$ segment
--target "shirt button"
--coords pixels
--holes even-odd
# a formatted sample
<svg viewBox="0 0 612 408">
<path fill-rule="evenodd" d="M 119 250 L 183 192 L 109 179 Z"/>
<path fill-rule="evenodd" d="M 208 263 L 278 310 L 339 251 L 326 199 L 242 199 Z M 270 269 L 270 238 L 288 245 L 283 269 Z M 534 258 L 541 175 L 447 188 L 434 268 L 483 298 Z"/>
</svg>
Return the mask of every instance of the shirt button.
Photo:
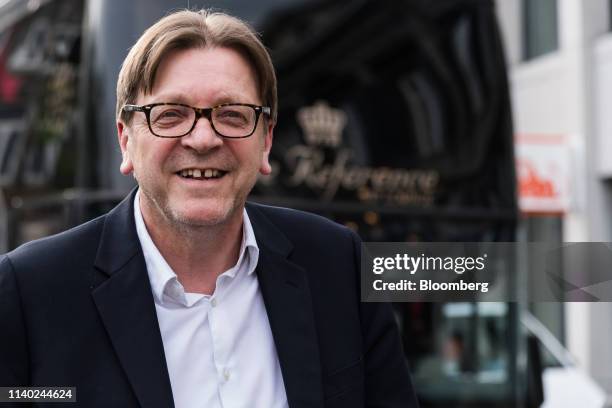
<svg viewBox="0 0 612 408">
<path fill-rule="evenodd" d="M 175 299 L 175 300 L 180 298 L 181 292 L 179 286 L 178 288 L 174 282 L 168 287 L 168 293 L 171 298 Z"/>
<path fill-rule="evenodd" d="M 230 377 L 230 372 L 227 368 L 225 369 L 224 369 L 223 373 L 223 377 L 225 381 L 229 381 Z"/>
<path fill-rule="evenodd" d="M 210 303 L 211 303 L 212 308 L 213 307 L 216 307 L 217 303 L 216 298 L 213 298 Z"/>
</svg>

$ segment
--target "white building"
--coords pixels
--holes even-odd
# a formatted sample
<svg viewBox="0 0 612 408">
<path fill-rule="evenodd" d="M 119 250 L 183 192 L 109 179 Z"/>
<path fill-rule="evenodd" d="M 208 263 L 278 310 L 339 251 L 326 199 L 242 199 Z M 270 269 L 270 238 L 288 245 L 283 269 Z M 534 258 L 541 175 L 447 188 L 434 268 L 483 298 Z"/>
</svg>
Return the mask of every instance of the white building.
<svg viewBox="0 0 612 408">
<path fill-rule="evenodd" d="M 550 177 L 558 177 L 569 186 L 561 212 L 554 208 L 549 210 L 557 215 L 528 215 L 524 223 L 523 238 L 529 240 L 554 239 L 566 242 L 591 241 L 612 242 L 612 0 L 495 0 L 508 62 L 515 130 L 517 141 L 527 139 L 549 142 L 558 149 L 552 154 L 559 156 L 566 151 L 569 161 L 557 156 L 562 171 Z M 567 303 L 562 305 L 546 304 L 534 306 L 540 317 L 561 339 L 583 368 L 612 396 L 612 303 Z M 543 161 L 551 159 L 542 156 L 536 158 Z"/>
</svg>

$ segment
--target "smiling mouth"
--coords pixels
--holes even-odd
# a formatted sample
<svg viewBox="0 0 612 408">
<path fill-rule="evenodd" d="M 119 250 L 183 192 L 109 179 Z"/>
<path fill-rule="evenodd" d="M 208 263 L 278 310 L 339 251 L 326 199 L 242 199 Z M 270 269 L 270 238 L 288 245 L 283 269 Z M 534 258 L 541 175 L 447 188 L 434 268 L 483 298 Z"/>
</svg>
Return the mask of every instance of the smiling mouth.
<svg viewBox="0 0 612 408">
<path fill-rule="evenodd" d="M 218 179 L 224 176 L 227 172 L 222 170 L 214 169 L 206 168 L 208 169 L 201 169 L 194 168 L 190 169 L 185 169 L 178 172 L 176 174 L 183 178 L 192 179 L 204 180 L 211 179 Z"/>
</svg>

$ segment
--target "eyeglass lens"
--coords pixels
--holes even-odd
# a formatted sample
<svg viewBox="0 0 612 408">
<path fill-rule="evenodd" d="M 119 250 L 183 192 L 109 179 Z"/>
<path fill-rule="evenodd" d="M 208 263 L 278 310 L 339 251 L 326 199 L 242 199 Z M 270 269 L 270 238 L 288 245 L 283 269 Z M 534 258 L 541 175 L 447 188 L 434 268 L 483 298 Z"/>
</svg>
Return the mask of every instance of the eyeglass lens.
<svg viewBox="0 0 612 408">
<path fill-rule="evenodd" d="M 158 105 L 151 109 L 149 117 L 151 130 L 158 136 L 169 137 L 175 137 L 183 135 L 189 132 L 192 128 L 196 119 L 196 113 L 193 108 L 179 105 Z M 255 109 L 249 106 L 233 105 L 214 107 L 211 115 L 212 121 L 212 125 L 217 133 L 226 137 L 244 137 L 250 135 L 253 131 L 255 127 L 257 117 Z"/>
</svg>

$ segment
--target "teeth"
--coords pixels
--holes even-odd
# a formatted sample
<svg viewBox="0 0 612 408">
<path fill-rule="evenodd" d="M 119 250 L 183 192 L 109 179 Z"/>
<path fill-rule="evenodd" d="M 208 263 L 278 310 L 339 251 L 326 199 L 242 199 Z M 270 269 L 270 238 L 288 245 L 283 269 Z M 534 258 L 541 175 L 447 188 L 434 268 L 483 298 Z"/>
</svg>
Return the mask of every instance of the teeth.
<svg viewBox="0 0 612 408">
<path fill-rule="evenodd" d="M 214 169 L 203 169 L 205 170 L 197 169 L 186 169 L 181 171 L 180 172 L 180 176 L 187 178 L 196 178 L 198 179 L 203 177 L 206 178 L 217 178 L 221 176 L 221 171 Z"/>
</svg>

